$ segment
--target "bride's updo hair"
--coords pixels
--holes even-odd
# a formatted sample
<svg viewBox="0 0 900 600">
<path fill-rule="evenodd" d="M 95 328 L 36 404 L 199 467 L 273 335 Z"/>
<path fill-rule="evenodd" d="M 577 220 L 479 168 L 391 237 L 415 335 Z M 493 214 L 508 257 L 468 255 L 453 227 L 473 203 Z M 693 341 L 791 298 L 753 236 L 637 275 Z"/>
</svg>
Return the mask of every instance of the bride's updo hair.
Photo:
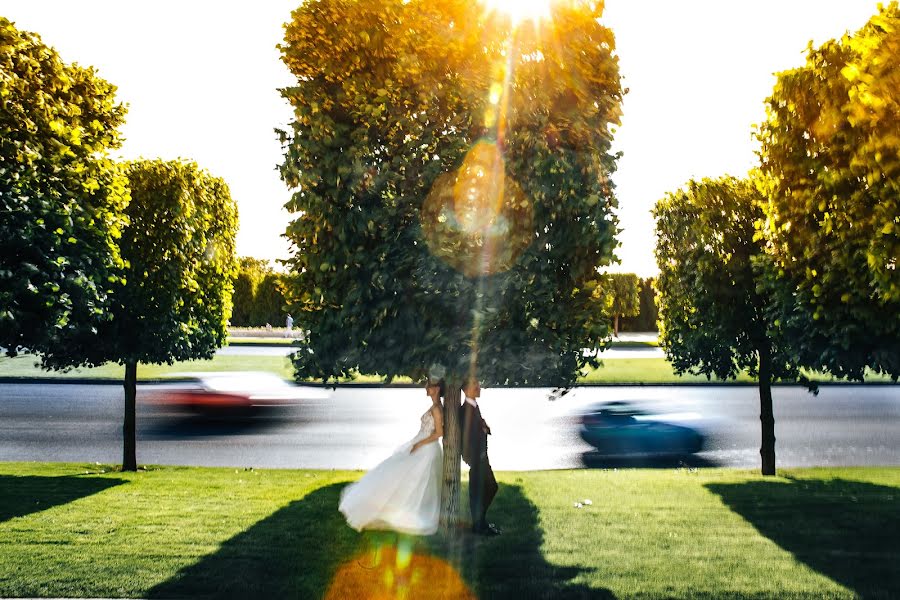
<svg viewBox="0 0 900 600">
<path fill-rule="evenodd" d="M 426 388 L 437 387 L 439 388 L 439 397 L 445 397 L 445 382 L 443 378 L 436 380 L 430 378 L 426 380 Z"/>
</svg>

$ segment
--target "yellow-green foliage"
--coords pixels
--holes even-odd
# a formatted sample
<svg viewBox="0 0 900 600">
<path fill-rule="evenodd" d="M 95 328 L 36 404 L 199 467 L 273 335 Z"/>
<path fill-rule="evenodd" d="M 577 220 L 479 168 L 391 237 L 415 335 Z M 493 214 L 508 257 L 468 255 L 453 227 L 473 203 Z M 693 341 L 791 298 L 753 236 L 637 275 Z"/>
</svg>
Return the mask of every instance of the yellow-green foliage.
<svg viewBox="0 0 900 600">
<path fill-rule="evenodd" d="M 865 367 L 900 376 L 900 173 L 900 6 L 894 2 L 884 7 L 860 31 L 809 50 L 805 66 L 781 73 L 767 105 L 767 119 L 759 129 L 761 165 L 767 197 L 766 220 L 761 229 L 771 263 L 768 293 L 780 302 L 774 317 L 787 332 L 799 358 L 809 367 L 827 369 L 838 375 L 861 378 Z"/>
<path fill-rule="evenodd" d="M 129 198 L 124 173 L 107 155 L 121 144 L 118 128 L 124 123 L 125 109 L 115 98 L 115 87 L 97 76 L 93 69 L 65 63 L 55 50 L 43 44 L 36 34 L 20 31 L 8 20 L 0 16 L 0 344 L 10 355 L 22 348 L 45 350 L 65 345 L 67 337 L 91 332 L 109 317 L 109 292 L 122 264 L 116 242 L 126 221 L 122 212 Z"/>
</svg>

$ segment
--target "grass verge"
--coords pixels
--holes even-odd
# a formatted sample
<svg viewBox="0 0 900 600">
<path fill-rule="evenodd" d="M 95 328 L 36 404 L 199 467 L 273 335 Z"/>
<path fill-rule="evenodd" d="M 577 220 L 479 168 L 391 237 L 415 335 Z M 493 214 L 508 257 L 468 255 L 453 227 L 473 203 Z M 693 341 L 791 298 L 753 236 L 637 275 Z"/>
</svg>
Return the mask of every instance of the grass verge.
<svg viewBox="0 0 900 600">
<path fill-rule="evenodd" d="M 687 374 L 675 375 L 671 364 L 665 358 L 623 358 L 619 359 L 604 359 L 601 367 L 588 371 L 578 380 L 582 383 L 601 384 L 642 383 L 647 384 L 710 383 L 724 383 L 716 378 L 708 379 L 704 376 Z M 293 369 L 287 357 L 246 355 L 216 355 L 213 359 L 179 362 L 172 365 L 138 365 L 138 379 L 143 381 L 167 378 L 183 373 L 199 371 L 268 371 L 287 379 L 292 379 Z M 124 376 L 124 369 L 121 365 L 109 364 L 100 367 L 75 369 L 65 372 L 43 370 L 36 366 L 36 359 L 32 356 L 21 355 L 14 358 L 0 357 L 0 377 L 16 378 L 107 379 L 121 380 Z M 359 383 L 382 383 L 384 378 L 377 375 L 358 375 L 350 382 Z M 866 382 L 891 382 L 888 376 L 869 373 L 866 377 Z M 837 381 L 833 377 L 812 373 L 811 377 L 814 381 L 823 382 Z M 748 375 L 742 372 L 735 381 L 747 383 L 756 382 Z M 396 378 L 395 383 L 410 383 L 409 378 Z"/>
<path fill-rule="evenodd" d="M 227 345 L 234 346 L 289 346 L 296 340 L 292 338 L 278 337 L 228 337 Z"/>
<path fill-rule="evenodd" d="M 729 469 L 591 470 L 499 474 L 500 490 L 490 514 L 504 532 L 499 538 L 416 538 L 386 533 L 357 534 L 346 526 L 336 508 L 342 486 L 360 475 L 355 472 L 154 467 L 138 473 L 121 473 L 99 465 L 0 463 L 0 596 L 357 598 L 364 592 L 385 597 L 453 598 L 895 598 L 900 596 L 900 540 L 900 468 L 785 469 L 777 479 Z"/>
<path fill-rule="evenodd" d="M 293 371 L 290 362 L 286 357 L 276 356 L 232 355 L 216 355 L 213 359 L 177 362 L 172 365 L 139 365 L 137 371 L 138 380 L 151 380 L 174 376 L 180 373 L 199 371 L 265 371 L 275 373 L 285 378 L 292 378 Z M 36 366 L 37 359 L 32 356 L 20 355 L 14 358 L 0 357 L 0 377 L 27 378 L 94 379 L 114 379 L 119 380 L 124 378 L 124 366 L 110 363 L 99 367 L 74 369 L 67 371 L 45 371 Z"/>
</svg>

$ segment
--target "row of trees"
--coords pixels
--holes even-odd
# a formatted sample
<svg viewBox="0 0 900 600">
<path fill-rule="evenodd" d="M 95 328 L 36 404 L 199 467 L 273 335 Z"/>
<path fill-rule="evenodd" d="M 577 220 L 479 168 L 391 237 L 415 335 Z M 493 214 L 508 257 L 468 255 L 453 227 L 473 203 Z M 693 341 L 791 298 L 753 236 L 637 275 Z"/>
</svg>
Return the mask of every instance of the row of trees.
<svg viewBox="0 0 900 600">
<path fill-rule="evenodd" d="M 602 286 L 596 292 L 603 306 L 602 313 L 613 317 L 614 336 L 618 336 L 619 330 L 634 331 L 657 331 L 658 312 L 656 304 L 656 291 L 653 278 L 640 279 L 635 273 L 613 273 L 607 275 Z"/>
<path fill-rule="evenodd" d="M 298 215 L 287 231 L 297 251 L 290 261 L 292 313 L 308 335 L 293 358 L 297 377 L 333 381 L 357 371 L 422 380 L 428 374 L 446 379 L 442 524 L 446 527 L 458 517 L 460 459 L 458 414 L 461 384 L 471 376 L 486 384 L 564 385 L 573 383 L 582 368 L 598 362 L 581 349 L 604 346 L 609 336 L 609 321 L 597 318 L 594 292 L 603 279 L 598 271 L 612 263 L 617 231 L 612 176 L 618 158 L 611 150 L 612 132 L 619 118 L 622 94 L 612 32 L 599 23 L 602 3 L 556 2 L 551 19 L 540 28 L 516 27 L 502 14 L 484 14 L 482 4 L 465 0 L 377 0 L 349 3 L 338 0 L 309 0 L 294 12 L 280 51 L 296 82 L 282 91 L 297 118 L 282 135 L 285 155 L 280 174 L 295 192 L 287 208 Z"/>
<path fill-rule="evenodd" d="M 639 282 L 638 293 L 638 307 L 637 314 L 632 316 L 624 315 L 619 324 L 620 331 L 635 332 L 640 332 L 657 331 L 658 327 L 658 315 L 656 282 L 656 278 L 641 278 Z"/>
<path fill-rule="evenodd" d="M 140 160 L 121 164 L 109 159 L 109 151 L 118 147 L 126 109 L 115 100 L 115 87 L 96 75 L 93 69 L 67 64 L 35 34 L 20 31 L 9 21 L 0 17 L 0 98 L 4 99 L 0 119 L 0 344 L 11 357 L 24 350 L 39 355 L 45 368 L 62 369 L 115 362 L 125 366 L 124 469 L 135 470 L 135 397 L 137 365 L 209 357 L 225 342 L 236 266 L 234 245 L 238 213 L 225 183 L 186 161 Z"/>
<path fill-rule="evenodd" d="M 268 325 L 283 326 L 286 319 L 285 274 L 276 273 L 268 261 L 243 256 L 239 261 L 238 273 L 234 283 L 233 308 L 230 325 L 241 327 L 260 327 Z"/>
<path fill-rule="evenodd" d="M 761 144 L 759 168 L 744 179 L 729 177 L 689 182 L 685 188 L 669 194 L 655 206 L 662 343 L 678 372 L 689 371 L 728 379 L 745 369 L 760 378 L 762 474 L 775 474 L 775 444 L 771 384 L 778 380 L 803 380 L 802 367 L 862 381 L 867 369 L 898 379 L 900 372 L 900 202 L 900 14 L 897 2 L 883 8 L 860 31 L 809 50 L 805 66 L 780 74 L 767 106 L 767 118 L 756 133 Z"/>
</svg>

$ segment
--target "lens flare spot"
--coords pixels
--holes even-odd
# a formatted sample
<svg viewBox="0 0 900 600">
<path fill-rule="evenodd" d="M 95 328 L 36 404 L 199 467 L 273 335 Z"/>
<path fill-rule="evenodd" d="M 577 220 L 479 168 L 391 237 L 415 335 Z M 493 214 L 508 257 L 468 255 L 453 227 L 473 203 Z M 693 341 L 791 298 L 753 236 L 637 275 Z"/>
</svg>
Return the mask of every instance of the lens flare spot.
<svg viewBox="0 0 900 600">
<path fill-rule="evenodd" d="M 493 83 L 490 89 L 489 96 L 489 102 L 495 105 L 499 103 L 501 99 L 503 90 L 502 84 L 498 83 Z"/>
<path fill-rule="evenodd" d="M 431 252 L 457 270 L 471 277 L 498 273 L 509 269 L 532 241 L 532 204 L 521 188 L 506 175 L 504 158 L 496 143 L 484 139 L 472 147 L 457 170 L 438 177 L 425 201 L 420 215 L 423 234 Z"/>
<path fill-rule="evenodd" d="M 364 598 L 382 600 L 413 600 L 437 598 L 457 598 L 467 600 L 476 600 L 476 596 L 471 592 L 454 568 L 440 558 L 415 552 L 408 548 L 384 547 L 378 551 L 376 561 L 371 553 L 362 554 L 346 562 L 338 568 L 325 595 L 325 600 L 355 600 Z"/>
</svg>

